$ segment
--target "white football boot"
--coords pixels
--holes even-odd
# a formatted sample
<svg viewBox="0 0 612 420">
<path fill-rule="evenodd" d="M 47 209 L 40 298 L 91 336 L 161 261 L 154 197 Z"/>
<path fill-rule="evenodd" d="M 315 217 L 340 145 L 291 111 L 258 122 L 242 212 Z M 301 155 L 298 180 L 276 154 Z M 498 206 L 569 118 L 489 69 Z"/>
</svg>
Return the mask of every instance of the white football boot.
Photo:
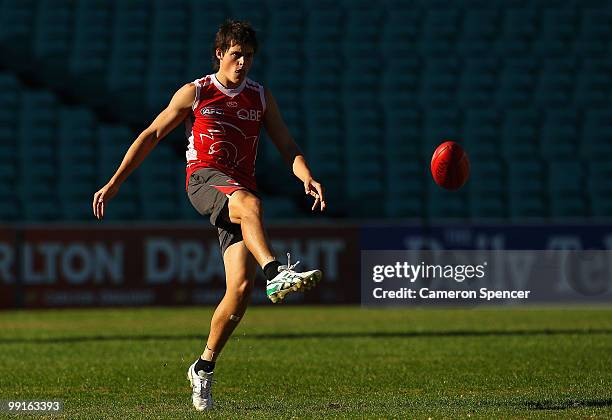
<svg viewBox="0 0 612 420">
<path fill-rule="evenodd" d="M 287 265 L 282 265 L 278 268 L 279 274 L 267 282 L 266 293 L 269 299 L 274 303 L 283 299 L 289 293 L 300 290 L 301 291 L 308 290 L 316 285 L 322 279 L 322 272 L 319 270 L 314 270 L 303 272 L 296 272 L 293 270 L 299 263 L 299 261 L 292 265 L 290 263 L 290 253 L 287 253 L 288 262 Z"/>
<path fill-rule="evenodd" d="M 207 373 L 202 370 L 196 373 L 194 368 L 196 363 L 195 361 L 188 369 L 187 375 L 192 387 L 192 401 L 193 405 L 197 411 L 209 410 L 213 408 L 213 400 L 211 391 L 213 380 L 213 372 Z"/>
</svg>

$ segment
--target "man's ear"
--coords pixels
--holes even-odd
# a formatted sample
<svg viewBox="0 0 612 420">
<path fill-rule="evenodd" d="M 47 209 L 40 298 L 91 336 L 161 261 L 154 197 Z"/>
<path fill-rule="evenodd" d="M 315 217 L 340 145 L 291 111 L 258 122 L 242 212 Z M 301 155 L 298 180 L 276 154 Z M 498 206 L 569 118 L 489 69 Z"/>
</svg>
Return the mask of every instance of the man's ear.
<svg viewBox="0 0 612 420">
<path fill-rule="evenodd" d="M 215 54 L 216 52 L 216 56 L 220 61 L 223 57 L 223 53 L 221 49 L 219 48 L 217 48 Z"/>
</svg>

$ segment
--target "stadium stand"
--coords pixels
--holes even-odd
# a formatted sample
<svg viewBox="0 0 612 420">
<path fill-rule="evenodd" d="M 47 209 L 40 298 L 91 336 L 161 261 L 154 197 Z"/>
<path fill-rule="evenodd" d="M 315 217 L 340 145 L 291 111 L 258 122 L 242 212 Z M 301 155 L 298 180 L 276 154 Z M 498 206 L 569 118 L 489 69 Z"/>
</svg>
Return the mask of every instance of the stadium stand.
<svg viewBox="0 0 612 420">
<path fill-rule="evenodd" d="M 202 6 L 200 1 L 140 0 L 110 2 L 101 0 L 4 0 L 0 2 L 0 164 L 0 221 L 89 220 L 91 193 L 110 177 L 133 138 L 163 107 L 178 87 L 210 72 L 210 47 L 217 25 L 227 17 L 249 19 L 258 31 L 261 47 L 251 74 L 274 92 L 290 130 L 305 151 L 315 173 L 327 185 L 330 217 L 453 218 L 557 219 L 612 216 L 609 181 L 612 155 L 612 63 L 608 39 L 612 34 L 612 12 L 605 2 L 533 2 L 517 0 L 507 2 L 381 1 L 334 1 L 240 0 Z M 113 220 L 144 220 L 198 219 L 183 192 L 183 134 L 178 132 L 161 145 L 123 187 L 108 214 Z M 309 209 L 273 145 L 264 134 L 260 144 L 258 171 L 269 218 L 305 217 Z M 464 190 L 451 193 L 441 191 L 428 175 L 430 155 L 440 141 L 458 140 L 471 156 L 472 174 Z"/>
</svg>

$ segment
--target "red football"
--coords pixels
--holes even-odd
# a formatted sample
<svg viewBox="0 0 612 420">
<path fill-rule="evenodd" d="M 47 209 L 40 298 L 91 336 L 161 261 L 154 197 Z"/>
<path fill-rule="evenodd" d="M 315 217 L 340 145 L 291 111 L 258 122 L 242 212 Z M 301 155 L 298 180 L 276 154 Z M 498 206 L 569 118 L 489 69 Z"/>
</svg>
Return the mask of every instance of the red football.
<svg viewBox="0 0 612 420">
<path fill-rule="evenodd" d="M 463 186 L 469 177 L 470 167 L 468 156 L 460 145 L 452 141 L 446 141 L 437 147 L 432 157 L 431 164 L 431 171 L 434 181 L 440 186 L 449 190 L 456 190 Z"/>
</svg>

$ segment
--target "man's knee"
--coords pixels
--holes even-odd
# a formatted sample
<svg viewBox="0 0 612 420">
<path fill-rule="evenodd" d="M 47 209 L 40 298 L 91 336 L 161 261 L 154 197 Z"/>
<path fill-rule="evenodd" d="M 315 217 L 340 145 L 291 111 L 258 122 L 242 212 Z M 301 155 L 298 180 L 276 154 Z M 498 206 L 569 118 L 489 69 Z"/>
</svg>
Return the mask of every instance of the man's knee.
<svg viewBox="0 0 612 420">
<path fill-rule="evenodd" d="M 229 205 L 228 204 L 230 218 L 237 219 L 242 219 L 246 217 L 261 217 L 262 211 L 262 207 L 261 200 L 253 194 L 245 190 L 238 190 L 230 196 Z"/>
<path fill-rule="evenodd" d="M 232 291 L 239 300 L 245 300 L 249 299 L 253 289 L 253 282 L 246 279 L 237 284 Z"/>
</svg>

